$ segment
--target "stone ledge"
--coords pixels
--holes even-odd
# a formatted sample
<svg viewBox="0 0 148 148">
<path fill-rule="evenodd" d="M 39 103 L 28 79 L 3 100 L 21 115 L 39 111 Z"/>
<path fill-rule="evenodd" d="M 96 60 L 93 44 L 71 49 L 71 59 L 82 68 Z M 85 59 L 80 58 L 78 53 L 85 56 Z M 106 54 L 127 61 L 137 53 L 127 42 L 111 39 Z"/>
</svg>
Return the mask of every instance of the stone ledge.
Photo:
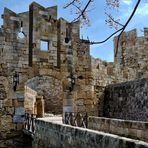
<svg viewBox="0 0 148 148">
<path fill-rule="evenodd" d="M 130 137 L 136 139 L 144 140 L 144 141 L 148 142 L 148 137 L 146 133 L 148 133 L 148 122 L 137 121 L 127 120 L 116 119 L 101 117 L 96 117 L 90 116 L 88 122 L 88 127 L 95 130 L 107 132 L 114 134 L 120 135 L 123 136 Z"/>
<path fill-rule="evenodd" d="M 37 119 L 36 122 L 36 131 L 33 144 L 33 147 L 37 148 L 42 147 L 50 147 L 48 148 L 55 147 L 85 147 L 89 148 L 93 147 L 104 148 L 112 146 L 112 148 L 114 148 L 121 147 L 121 148 L 125 147 L 138 148 L 142 147 L 144 148 L 148 148 L 148 143 L 142 141 L 136 140 L 131 139 L 122 137 L 115 135 L 106 133 L 83 128 L 75 127 L 68 125 L 56 123 L 48 121 L 44 121 L 41 119 Z"/>
</svg>

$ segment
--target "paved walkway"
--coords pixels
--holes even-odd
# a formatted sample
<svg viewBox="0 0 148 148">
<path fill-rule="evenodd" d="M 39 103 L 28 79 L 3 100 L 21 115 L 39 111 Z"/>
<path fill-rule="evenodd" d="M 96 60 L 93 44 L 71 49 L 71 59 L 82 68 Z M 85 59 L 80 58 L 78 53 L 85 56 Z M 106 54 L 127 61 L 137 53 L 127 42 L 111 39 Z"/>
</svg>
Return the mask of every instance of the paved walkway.
<svg viewBox="0 0 148 148">
<path fill-rule="evenodd" d="M 58 123 L 62 124 L 62 117 L 60 116 L 52 116 L 54 117 L 49 117 L 39 118 L 37 119 L 42 120 L 47 122 L 51 122 Z"/>
</svg>

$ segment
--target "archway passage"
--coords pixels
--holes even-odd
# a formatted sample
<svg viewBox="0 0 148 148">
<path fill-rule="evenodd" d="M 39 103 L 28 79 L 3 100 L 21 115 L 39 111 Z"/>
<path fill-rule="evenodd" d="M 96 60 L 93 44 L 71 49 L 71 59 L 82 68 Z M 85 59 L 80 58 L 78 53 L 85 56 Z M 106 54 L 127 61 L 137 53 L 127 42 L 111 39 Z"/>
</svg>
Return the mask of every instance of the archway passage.
<svg viewBox="0 0 148 148">
<path fill-rule="evenodd" d="M 41 96 L 37 96 L 36 99 L 36 111 L 37 117 L 43 117 L 44 115 L 44 104 L 43 97 Z"/>
<path fill-rule="evenodd" d="M 62 82 L 60 80 L 53 78 L 55 77 L 45 76 L 37 76 L 30 79 L 25 83 L 25 87 L 26 86 L 31 89 L 35 91 L 36 91 L 38 96 L 43 96 L 44 102 L 44 109 L 45 113 L 61 114 L 62 113 L 63 103 L 63 98 L 62 91 L 63 93 Z"/>
</svg>

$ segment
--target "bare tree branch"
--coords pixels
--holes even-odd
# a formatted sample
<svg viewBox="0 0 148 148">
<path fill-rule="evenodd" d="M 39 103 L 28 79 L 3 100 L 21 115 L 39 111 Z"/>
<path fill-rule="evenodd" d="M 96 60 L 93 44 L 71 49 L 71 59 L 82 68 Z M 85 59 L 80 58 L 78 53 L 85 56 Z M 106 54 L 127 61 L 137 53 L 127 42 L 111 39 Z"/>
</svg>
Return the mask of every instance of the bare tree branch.
<svg viewBox="0 0 148 148">
<path fill-rule="evenodd" d="M 83 40 L 81 41 L 87 43 L 91 45 L 96 44 L 100 44 L 105 42 L 111 38 L 113 36 L 122 30 L 124 28 L 122 28 L 118 30 L 113 33 L 108 37 L 104 40 L 102 41 L 98 41 L 94 42 L 96 41 Z"/>
<path fill-rule="evenodd" d="M 116 49 L 115 56 L 117 55 L 119 43 L 120 38 L 125 29 L 131 20 L 135 13 L 141 1 L 142 0 L 138 0 L 133 10 L 133 11 L 128 19 L 124 25 L 120 23 L 116 20 L 114 20 L 114 18 L 110 15 L 106 13 L 107 16 L 115 23 L 121 26 L 121 28 L 116 31 L 106 38 L 105 40 L 101 41 L 91 41 L 88 39 L 89 40 L 84 40 L 82 39 L 81 41 L 91 45 L 96 44 L 100 44 L 105 42 L 111 38 L 113 36 L 119 32 L 120 32 L 118 36 L 117 44 Z M 78 17 L 73 20 L 72 22 L 74 22 L 78 20 L 82 17 L 82 19 L 86 21 L 87 20 L 86 13 L 87 9 L 91 2 L 93 2 L 93 0 L 88 0 L 87 4 L 85 5 L 84 9 L 81 9 L 79 6 L 75 5 L 75 2 L 78 2 L 78 0 L 72 0 L 69 4 L 68 3 L 66 7 L 65 5 L 65 8 L 70 7 L 68 6 L 72 5 L 78 9 L 79 13 Z M 114 7 L 117 8 L 119 7 L 119 0 L 106 0 L 107 5 L 114 8 Z"/>
<path fill-rule="evenodd" d="M 120 23 L 116 20 L 114 20 L 114 19 L 109 13 L 108 15 L 105 11 L 105 13 L 111 21 L 118 25 L 122 26 L 123 28 L 124 25 Z"/>
<path fill-rule="evenodd" d="M 73 0 L 65 6 L 62 8 L 66 9 L 67 8 L 75 2 L 77 0 Z"/>
<path fill-rule="evenodd" d="M 81 16 L 85 21 L 86 19 L 85 14 L 86 10 L 92 1 L 93 3 L 93 0 L 88 0 L 87 4 L 85 5 L 84 9 L 82 9 L 79 16 L 72 21 L 73 22 L 74 22 L 80 19 Z"/>
<path fill-rule="evenodd" d="M 72 5 L 77 8 L 80 12 L 83 11 L 79 8 L 81 7 L 79 7 L 73 3 Z"/>
<path fill-rule="evenodd" d="M 119 32 L 121 33 L 119 34 L 116 48 L 115 57 L 116 57 L 118 49 L 119 43 L 119 42 L 121 35 L 127 26 L 130 21 L 134 15 L 141 1 L 142 0 L 138 0 L 133 10 L 133 11 L 130 16 L 126 22 L 123 26 L 123 27 L 113 33 L 108 37 L 104 40 L 102 41 L 91 41 L 87 40 L 89 41 L 83 40 L 81 41 L 85 41 L 83 42 L 87 43 L 91 45 L 96 44 L 100 44 L 105 42 L 111 38 L 113 36 Z"/>
</svg>

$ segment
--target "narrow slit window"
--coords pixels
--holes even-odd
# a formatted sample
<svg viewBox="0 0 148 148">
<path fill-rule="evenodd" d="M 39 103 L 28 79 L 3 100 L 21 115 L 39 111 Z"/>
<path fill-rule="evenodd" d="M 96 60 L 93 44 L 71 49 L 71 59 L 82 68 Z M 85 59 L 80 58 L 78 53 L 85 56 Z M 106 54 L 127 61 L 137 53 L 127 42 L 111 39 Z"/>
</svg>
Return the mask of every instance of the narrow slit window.
<svg viewBox="0 0 148 148">
<path fill-rule="evenodd" d="M 48 41 L 45 41 L 41 40 L 40 43 L 40 50 L 44 51 L 48 51 L 49 45 Z"/>
</svg>

